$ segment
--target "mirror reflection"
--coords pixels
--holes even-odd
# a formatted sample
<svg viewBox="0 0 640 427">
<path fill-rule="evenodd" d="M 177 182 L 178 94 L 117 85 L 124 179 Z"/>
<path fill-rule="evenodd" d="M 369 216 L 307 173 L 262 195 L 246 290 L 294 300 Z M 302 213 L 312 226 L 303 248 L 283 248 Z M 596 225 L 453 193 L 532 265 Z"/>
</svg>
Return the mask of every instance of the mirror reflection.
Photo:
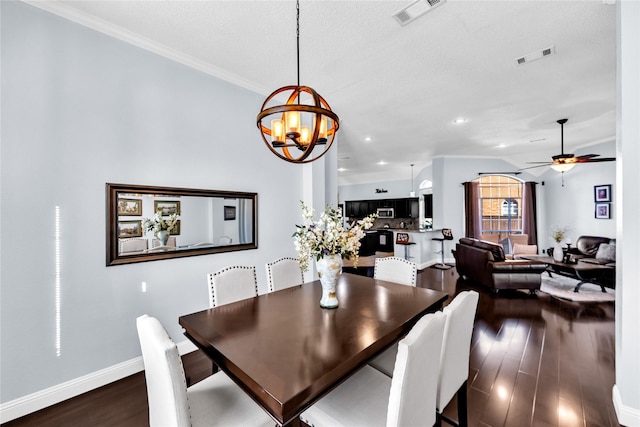
<svg viewBox="0 0 640 427">
<path fill-rule="evenodd" d="M 115 184 L 107 184 L 107 204 L 108 208 L 107 235 L 107 265 L 113 265 L 162 259 L 257 248 L 257 214 L 257 194 L 212 190 L 206 190 Z"/>
</svg>

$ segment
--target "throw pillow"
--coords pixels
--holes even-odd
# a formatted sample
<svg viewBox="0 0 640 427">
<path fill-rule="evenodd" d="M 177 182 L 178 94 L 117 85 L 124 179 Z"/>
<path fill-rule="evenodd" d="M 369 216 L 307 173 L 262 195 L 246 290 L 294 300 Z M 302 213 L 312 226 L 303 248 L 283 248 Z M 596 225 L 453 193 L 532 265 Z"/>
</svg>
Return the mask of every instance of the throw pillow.
<svg viewBox="0 0 640 427">
<path fill-rule="evenodd" d="M 600 244 L 595 257 L 597 259 L 603 259 L 608 260 L 615 261 L 616 257 L 616 247 L 617 246 L 603 243 Z"/>
</svg>

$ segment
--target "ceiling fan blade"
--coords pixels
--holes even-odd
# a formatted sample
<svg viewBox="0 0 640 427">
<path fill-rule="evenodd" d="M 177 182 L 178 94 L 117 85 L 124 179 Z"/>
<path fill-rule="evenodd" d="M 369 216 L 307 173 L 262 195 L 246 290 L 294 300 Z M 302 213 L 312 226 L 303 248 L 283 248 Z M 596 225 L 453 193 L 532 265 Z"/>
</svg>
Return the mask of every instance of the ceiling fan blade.
<svg viewBox="0 0 640 427">
<path fill-rule="evenodd" d="M 546 167 L 551 165 L 554 163 L 547 162 L 546 163 L 535 166 L 534 166 L 523 168 L 517 169 L 520 171 L 537 168 L 542 167 Z M 538 163 L 542 163 L 540 162 L 535 162 Z M 530 161 L 529 163 L 531 163 Z"/>
<path fill-rule="evenodd" d="M 596 157 L 597 157 L 601 156 L 597 154 L 589 154 L 585 155 L 577 156 L 576 159 L 579 162 Z"/>
<path fill-rule="evenodd" d="M 592 158 L 579 162 L 582 163 L 603 162 L 616 161 L 616 158 Z"/>
</svg>

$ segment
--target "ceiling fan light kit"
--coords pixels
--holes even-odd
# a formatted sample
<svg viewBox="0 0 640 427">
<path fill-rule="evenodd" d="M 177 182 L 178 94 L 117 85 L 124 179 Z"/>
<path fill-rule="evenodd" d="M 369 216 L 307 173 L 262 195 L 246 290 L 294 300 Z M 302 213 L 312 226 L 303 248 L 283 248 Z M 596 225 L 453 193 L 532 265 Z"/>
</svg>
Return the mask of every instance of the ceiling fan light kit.
<svg viewBox="0 0 640 427">
<path fill-rule="evenodd" d="M 561 127 L 561 153 L 557 155 L 552 156 L 552 162 L 528 162 L 531 163 L 540 163 L 536 166 L 533 166 L 528 168 L 520 169 L 521 170 L 531 169 L 544 166 L 548 166 L 557 171 L 563 173 L 569 171 L 578 163 L 589 163 L 615 161 L 616 159 L 611 157 L 607 158 L 602 158 L 597 154 L 589 154 L 578 156 L 573 155 L 575 154 L 564 154 L 564 125 L 569 119 L 561 119 L 556 121 Z"/>
<path fill-rule="evenodd" d="M 300 85 L 299 12 L 299 0 L 296 2 L 297 56 L 297 85 L 279 88 L 267 97 L 257 117 L 257 126 L 260 130 L 263 141 L 274 155 L 286 161 L 294 163 L 308 163 L 318 159 L 324 155 L 332 144 L 339 126 L 339 117 L 331 109 L 328 103 L 311 87 Z M 284 104 L 278 103 L 283 97 L 288 97 Z M 313 150 L 319 146 L 318 150 Z"/>
<path fill-rule="evenodd" d="M 554 164 L 550 165 L 551 168 L 559 172 L 566 172 L 572 169 L 575 165 L 575 163 L 560 163 L 558 164 Z"/>
</svg>

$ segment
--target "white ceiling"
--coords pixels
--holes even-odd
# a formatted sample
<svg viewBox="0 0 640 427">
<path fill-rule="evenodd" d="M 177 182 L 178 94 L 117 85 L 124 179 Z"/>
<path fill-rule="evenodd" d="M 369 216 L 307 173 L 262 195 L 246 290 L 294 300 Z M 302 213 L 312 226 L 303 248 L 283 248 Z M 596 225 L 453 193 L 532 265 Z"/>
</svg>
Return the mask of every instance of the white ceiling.
<svg viewBox="0 0 640 427">
<path fill-rule="evenodd" d="M 564 130 L 565 152 L 616 138 L 615 6 L 609 1 L 472 1 L 450 0 L 403 28 L 391 16 L 411 1 L 302 1 L 300 7 L 301 84 L 311 86 L 323 96 L 342 120 L 338 136 L 339 179 L 340 185 L 410 178 L 412 162 L 417 173 L 437 155 L 503 157 L 518 167 L 527 167 L 526 161 L 545 161 L 560 151 L 560 128 L 555 120 L 569 118 Z M 279 87 L 296 83 L 295 1 L 36 1 L 29 3 L 178 60 L 267 96 Z M 557 54 L 518 66 L 516 58 L 554 45 Z M 452 124 L 460 116 L 468 120 L 464 125 Z M 543 173 L 545 167 L 531 171 Z"/>
</svg>

